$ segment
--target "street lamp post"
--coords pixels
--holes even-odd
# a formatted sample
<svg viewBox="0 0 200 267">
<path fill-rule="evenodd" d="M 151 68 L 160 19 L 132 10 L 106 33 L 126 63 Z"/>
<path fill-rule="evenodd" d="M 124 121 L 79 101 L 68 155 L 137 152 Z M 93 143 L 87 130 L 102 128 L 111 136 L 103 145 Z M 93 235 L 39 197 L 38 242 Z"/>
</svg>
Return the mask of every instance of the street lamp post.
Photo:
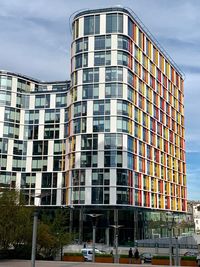
<svg viewBox="0 0 200 267">
<path fill-rule="evenodd" d="M 172 212 L 168 212 L 167 215 L 167 221 L 168 229 L 170 233 L 169 238 L 169 248 L 170 262 L 170 266 L 172 266 L 172 237 L 173 227 L 175 223 L 175 221 L 178 217 L 173 213 Z M 176 250 L 175 265 L 177 265 L 177 267 L 179 262 L 178 247 L 178 236 L 175 237 L 176 245 Z"/>
<path fill-rule="evenodd" d="M 111 225 L 109 226 L 113 227 L 115 232 L 114 237 L 115 252 L 115 258 L 114 262 L 117 263 L 119 263 L 118 250 L 118 233 L 119 235 L 118 230 L 120 227 L 123 227 L 123 225 Z"/>
<path fill-rule="evenodd" d="M 172 266 L 172 225 L 169 229 L 169 235 L 170 233 L 169 240 L 169 248 L 170 262 L 170 266 Z"/>
<path fill-rule="evenodd" d="M 95 249 L 96 235 L 96 218 L 97 218 L 103 214 L 86 214 L 92 218 L 93 233 L 93 242 L 92 240 L 93 244 L 93 253 L 92 257 L 94 263 L 95 261 Z"/>
<path fill-rule="evenodd" d="M 169 240 L 169 248 L 170 262 L 170 266 L 172 266 L 172 255 L 173 257 L 172 248 L 172 236 L 174 224 L 177 222 L 178 216 L 177 216 L 173 213 L 172 212 L 168 212 L 167 215 L 167 220 L 168 230 L 170 231 Z M 179 264 L 179 253 L 178 248 L 179 250 L 178 245 L 179 247 L 178 242 L 178 234 L 175 234 L 175 249 L 176 247 L 175 256 L 175 265 L 178 266 Z"/>
<path fill-rule="evenodd" d="M 180 265 L 179 264 L 179 259 L 178 246 L 178 236 L 174 237 L 176 238 L 176 266 Z"/>
<path fill-rule="evenodd" d="M 35 263 L 36 251 L 36 247 L 37 231 L 38 217 L 38 213 L 37 209 L 34 213 L 33 229 L 32 240 L 32 245 L 31 260 L 31 267 L 35 267 Z"/>
<path fill-rule="evenodd" d="M 169 212 L 167 212 L 167 219 L 166 217 L 167 221 L 167 224 L 169 232 L 169 252 L 170 262 L 170 266 L 172 266 L 172 231 L 173 227 L 174 219 L 173 213 Z"/>
<path fill-rule="evenodd" d="M 37 208 L 34 212 L 33 229 L 32 238 L 32 242 L 31 259 L 31 267 L 35 267 L 36 252 L 37 244 L 37 234 L 38 218 L 39 212 L 38 208 L 39 204 L 38 202 Z M 29 193 L 28 196 L 30 196 L 36 198 L 42 199 L 42 197 L 50 195 L 49 193 L 42 193 L 37 195 L 33 194 L 30 195 Z M 25 193 L 24 195 L 26 195 Z"/>
</svg>

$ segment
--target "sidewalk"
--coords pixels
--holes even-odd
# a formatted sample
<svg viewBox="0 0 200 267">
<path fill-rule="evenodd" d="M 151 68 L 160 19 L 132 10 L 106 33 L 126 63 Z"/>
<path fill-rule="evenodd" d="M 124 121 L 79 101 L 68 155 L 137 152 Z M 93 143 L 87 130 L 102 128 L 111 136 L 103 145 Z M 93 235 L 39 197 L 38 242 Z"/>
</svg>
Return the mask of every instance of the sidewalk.
<svg viewBox="0 0 200 267">
<path fill-rule="evenodd" d="M 125 267 L 131 267 L 129 266 L 136 267 L 149 267 L 153 265 L 149 264 L 125 264 L 105 263 L 101 263 L 81 262 L 77 262 L 49 261 L 36 261 L 35 267 L 97 267 L 95 266 L 102 267 L 120 267 L 118 266 Z M 0 261 L 0 267 L 31 267 L 31 261 L 29 260 L 4 260 Z M 155 265 L 158 267 L 165 267 L 167 266 L 161 265 Z"/>
</svg>

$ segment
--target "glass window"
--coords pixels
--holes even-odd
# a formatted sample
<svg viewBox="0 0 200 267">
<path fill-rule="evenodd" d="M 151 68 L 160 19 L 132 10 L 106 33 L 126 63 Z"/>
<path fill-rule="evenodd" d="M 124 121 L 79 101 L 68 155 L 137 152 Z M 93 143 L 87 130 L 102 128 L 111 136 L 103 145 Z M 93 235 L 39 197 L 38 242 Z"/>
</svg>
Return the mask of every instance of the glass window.
<svg viewBox="0 0 200 267">
<path fill-rule="evenodd" d="M 58 109 L 48 109 L 50 110 L 45 110 L 45 123 L 59 123 L 60 121 L 60 110 Z"/>
<path fill-rule="evenodd" d="M 94 15 L 90 16 L 85 16 L 84 19 L 84 35 L 99 34 L 100 30 L 100 16 L 98 15 Z"/>
<path fill-rule="evenodd" d="M 14 143 L 13 150 L 13 154 L 18 155 L 26 155 L 27 151 L 27 143 L 26 141 L 22 142 L 24 141 L 15 140 Z"/>
<path fill-rule="evenodd" d="M 75 20 L 72 26 L 73 34 L 73 39 L 78 38 L 79 34 L 79 19 Z"/>
<path fill-rule="evenodd" d="M 3 106 L 7 105 L 10 106 L 11 104 L 11 92 L 8 92 L 0 90 L 0 105 Z"/>
<path fill-rule="evenodd" d="M 85 170 L 72 170 L 72 177 L 73 185 L 76 186 L 81 185 L 85 185 Z"/>
<path fill-rule="evenodd" d="M 122 49 L 128 51 L 132 53 L 132 41 L 127 37 L 122 35 L 118 35 L 118 49 Z"/>
<path fill-rule="evenodd" d="M 111 49 L 111 36 L 109 35 L 107 36 L 95 36 L 95 50 L 100 50 Z"/>
<path fill-rule="evenodd" d="M 12 77 L 6 76 L 0 76 L 0 87 L 7 90 L 11 90 L 12 84 Z"/>
<path fill-rule="evenodd" d="M 27 80 L 18 79 L 17 86 L 17 91 L 20 92 L 30 92 L 30 82 L 26 81 Z"/>
<path fill-rule="evenodd" d="M 86 122 L 87 124 L 86 118 L 77 118 L 79 119 L 74 119 L 73 124 L 74 129 L 74 133 L 78 133 L 82 132 L 82 133 L 86 132 Z"/>
<path fill-rule="evenodd" d="M 103 204 L 103 188 L 101 187 L 93 187 L 92 190 L 92 204 Z"/>
<path fill-rule="evenodd" d="M 85 116 L 87 115 L 87 102 L 78 102 L 74 104 L 74 117 Z"/>
<path fill-rule="evenodd" d="M 93 152 L 89 151 L 87 152 L 81 152 L 81 161 L 80 159 L 81 163 L 81 167 L 91 167 L 92 158 L 92 154 L 91 153 Z"/>
<path fill-rule="evenodd" d="M 129 85 L 128 88 L 128 101 L 129 99 L 132 103 L 133 101 L 133 90 Z"/>
<path fill-rule="evenodd" d="M 20 110 L 18 109 L 13 108 L 9 107 L 5 107 L 4 119 L 5 121 L 19 123 L 20 121 Z"/>
<path fill-rule="evenodd" d="M 105 134 L 104 144 L 104 148 L 105 150 L 110 149 L 122 149 L 122 142 L 123 144 L 122 134 Z"/>
<path fill-rule="evenodd" d="M 36 95 L 35 98 L 35 108 L 49 108 L 50 106 L 50 95 Z"/>
<path fill-rule="evenodd" d="M 100 32 L 100 15 L 95 15 L 95 34 L 99 34 Z"/>
<path fill-rule="evenodd" d="M 125 170 L 117 169 L 117 185 L 119 185 L 128 186 L 128 174 L 127 170 Z"/>
<path fill-rule="evenodd" d="M 79 53 L 84 51 L 88 51 L 88 37 L 84 37 L 86 38 L 82 38 L 76 41 L 76 53 Z"/>
<path fill-rule="evenodd" d="M 102 100 L 100 101 L 94 101 L 93 108 L 93 115 L 104 115 L 104 101 Z"/>
<path fill-rule="evenodd" d="M 95 52 L 94 55 L 94 64 L 95 66 L 110 65 L 111 63 L 111 52 Z"/>
<path fill-rule="evenodd" d="M 94 101 L 93 108 L 93 114 L 96 115 L 109 115 L 110 113 L 110 100 L 105 100 L 107 101 L 102 100 L 100 101 Z"/>
<path fill-rule="evenodd" d="M 133 143 L 134 145 L 133 138 L 129 136 L 128 137 L 128 142 L 127 146 L 128 150 L 129 151 L 133 152 L 134 151 L 133 148 Z"/>
<path fill-rule="evenodd" d="M 44 139 L 50 139 L 59 138 L 59 124 L 47 124 L 46 126 L 45 124 L 44 131 Z"/>
<path fill-rule="evenodd" d="M 118 65 L 130 66 L 129 65 L 129 57 L 128 53 L 124 52 L 118 51 Z"/>
<path fill-rule="evenodd" d="M 123 15 L 121 14 L 107 14 L 106 17 L 106 33 L 119 32 L 123 33 Z"/>
<path fill-rule="evenodd" d="M 99 68 L 91 68 L 87 69 L 84 69 L 83 72 L 83 83 L 85 83 L 98 82 L 99 80 Z"/>
<path fill-rule="evenodd" d="M 127 118 L 123 117 L 117 117 L 117 131 L 120 132 L 127 132 L 128 134 L 129 130 L 129 120 Z"/>
<path fill-rule="evenodd" d="M 53 159 L 53 171 L 62 171 L 64 166 L 64 158 L 63 160 L 62 156 L 54 156 Z"/>
<path fill-rule="evenodd" d="M 57 154 L 65 154 L 65 144 L 63 140 L 55 140 L 54 143 L 54 152 L 55 156 Z"/>
<path fill-rule="evenodd" d="M 3 153 L 7 154 L 8 150 L 8 139 L 0 139 L 0 153 Z"/>
<path fill-rule="evenodd" d="M 121 100 L 117 100 L 117 114 L 122 115 L 129 116 L 128 109 L 128 102 Z"/>
<path fill-rule="evenodd" d="M 24 138 L 27 139 L 37 139 L 38 137 L 38 126 L 36 125 L 28 125 L 30 126 L 25 126 L 24 129 Z"/>
<path fill-rule="evenodd" d="M 67 102 L 66 93 L 64 94 L 56 94 L 56 107 L 63 107 L 67 105 Z"/>
<path fill-rule="evenodd" d="M 19 125 L 18 125 L 11 123 L 4 122 L 3 135 L 5 137 L 9 137 L 18 139 L 19 135 Z"/>
<path fill-rule="evenodd" d="M 93 131 L 96 132 L 104 132 L 104 117 L 94 117 L 93 120 Z"/>
<path fill-rule="evenodd" d="M 92 135 L 90 134 L 84 134 L 86 135 L 82 135 L 81 138 L 81 150 L 91 150 L 92 148 Z"/>
<path fill-rule="evenodd" d="M 47 155 L 48 153 L 48 141 L 34 141 L 33 144 L 33 155 Z"/>
<path fill-rule="evenodd" d="M 123 85 L 119 83 L 106 83 L 105 88 L 105 97 L 108 98 L 122 98 L 123 96 Z"/>
<path fill-rule="evenodd" d="M 105 70 L 106 83 L 108 81 L 123 81 L 123 68 L 121 67 L 107 67 Z"/>
<path fill-rule="evenodd" d="M 97 134 L 93 135 L 89 134 L 86 135 L 87 134 L 81 136 L 81 150 L 88 150 L 95 149 L 95 151 L 98 147 L 98 136 Z"/>
<path fill-rule="evenodd" d="M 131 85 L 133 85 L 134 77 L 131 71 L 128 70 L 128 83 Z"/>
<path fill-rule="evenodd" d="M 75 69 L 81 68 L 83 67 L 87 67 L 88 65 L 88 54 L 86 53 L 82 54 L 80 54 L 76 56 L 75 57 Z"/>
<path fill-rule="evenodd" d="M 25 124 L 38 124 L 39 122 L 39 110 L 33 110 L 29 111 L 25 111 Z"/>
<path fill-rule="evenodd" d="M 33 157 L 32 162 L 32 171 L 38 171 L 45 170 L 43 171 L 47 170 L 47 157 Z"/>
<path fill-rule="evenodd" d="M 104 166 L 107 167 L 122 167 L 122 151 L 105 151 L 104 154 Z"/>
<path fill-rule="evenodd" d="M 99 98 L 99 85 L 97 84 L 89 84 L 87 85 L 83 85 L 83 99 L 91 99 L 95 98 L 93 99 Z"/>
<path fill-rule="evenodd" d="M 34 173 L 22 173 L 21 176 L 21 187 L 24 188 L 35 188 L 35 186 L 36 174 Z"/>
<path fill-rule="evenodd" d="M 52 91 L 63 91 L 68 89 L 68 84 L 66 83 L 63 84 L 60 83 L 52 85 Z"/>
</svg>

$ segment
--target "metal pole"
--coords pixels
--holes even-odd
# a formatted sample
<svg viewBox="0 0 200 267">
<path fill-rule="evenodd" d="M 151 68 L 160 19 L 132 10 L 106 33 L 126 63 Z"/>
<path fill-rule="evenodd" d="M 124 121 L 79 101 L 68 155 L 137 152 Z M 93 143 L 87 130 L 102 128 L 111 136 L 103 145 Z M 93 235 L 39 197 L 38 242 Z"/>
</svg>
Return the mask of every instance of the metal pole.
<svg viewBox="0 0 200 267">
<path fill-rule="evenodd" d="M 37 231 L 38 215 L 38 211 L 35 211 L 34 214 L 33 230 L 32 241 L 32 247 L 31 262 L 31 267 L 35 267 L 35 263 L 36 251 L 36 245 L 37 235 Z"/>
<path fill-rule="evenodd" d="M 179 266 L 179 257 L 178 244 L 178 238 L 176 235 L 176 266 Z"/>
<path fill-rule="evenodd" d="M 116 229 L 116 245 L 115 243 L 116 247 L 116 263 L 119 263 L 118 250 L 118 229 Z"/>
<path fill-rule="evenodd" d="M 115 227 L 114 225 L 115 233 L 115 263 L 118 263 L 118 211 L 116 208 L 114 211 L 114 217 Z"/>
<path fill-rule="evenodd" d="M 97 226 L 93 225 L 93 255 L 92 259 L 93 257 L 93 262 L 95 262 L 95 233 L 96 227 Z"/>
<path fill-rule="evenodd" d="M 70 216 L 70 221 L 69 230 L 70 234 L 72 234 L 73 220 L 73 209 L 70 208 L 69 210 Z"/>
<path fill-rule="evenodd" d="M 170 233 L 169 240 L 169 250 L 170 262 L 170 266 L 172 266 L 172 228 L 169 228 Z"/>
<path fill-rule="evenodd" d="M 82 244 L 83 234 L 83 211 L 81 206 L 81 209 L 79 211 L 79 239 L 78 243 L 81 244 Z"/>
</svg>

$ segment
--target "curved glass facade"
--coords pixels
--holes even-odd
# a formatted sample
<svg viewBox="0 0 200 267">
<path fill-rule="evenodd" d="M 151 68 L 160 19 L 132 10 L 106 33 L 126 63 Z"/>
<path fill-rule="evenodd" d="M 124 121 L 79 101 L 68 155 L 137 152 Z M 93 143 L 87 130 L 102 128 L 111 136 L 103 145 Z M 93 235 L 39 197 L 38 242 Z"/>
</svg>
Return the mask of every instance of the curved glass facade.
<svg viewBox="0 0 200 267">
<path fill-rule="evenodd" d="M 130 206 L 163 210 L 186 211 L 186 191 L 184 131 L 183 78 L 179 71 L 162 52 L 148 35 L 135 20 L 128 11 L 120 8 L 84 11 L 76 15 L 73 22 L 72 65 L 71 79 L 73 84 L 70 90 L 72 96 L 70 110 L 70 131 L 67 154 L 69 159 L 68 186 L 69 204 L 73 205 L 106 206 Z"/>
</svg>

